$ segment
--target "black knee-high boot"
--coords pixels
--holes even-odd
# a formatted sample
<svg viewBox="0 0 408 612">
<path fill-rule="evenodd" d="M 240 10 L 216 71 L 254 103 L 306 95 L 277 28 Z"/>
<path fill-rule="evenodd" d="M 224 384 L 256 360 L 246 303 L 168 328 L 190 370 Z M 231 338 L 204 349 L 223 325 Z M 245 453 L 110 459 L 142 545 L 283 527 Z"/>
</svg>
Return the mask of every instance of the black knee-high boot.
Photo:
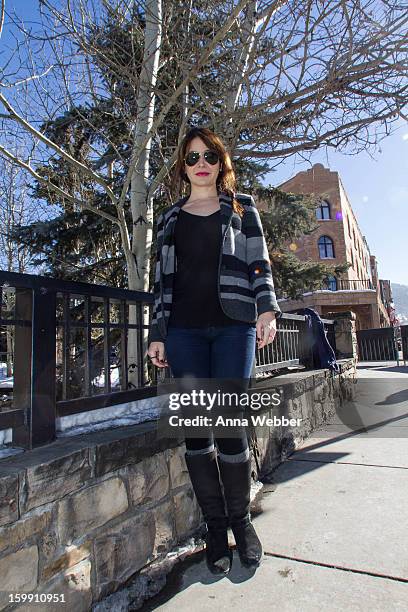
<svg viewBox="0 0 408 612">
<path fill-rule="evenodd" d="M 216 450 L 209 453 L 192 455 L 184 454 L 191 481 L 198 503 L 201 509 L 207 526 L 206 543 L 206 559 L 209 570 L 215 574 L 226 574 L 230 571 L 232 562 L 232 552 L 228 544 L 228 518 L 225 511 L 225 504 L 219 478 L 219 471 Z"/>
<path fill-rule="evenodd" d="M 227 507 L 229 522 L 234 535 L 240 559 L 242 564 L 247 567 L 254 567 L 258 566 L 261 560 L 263 552 L 261 543 L 250 520 L 250 498 L 251 476 L 251 462 L 250 458 L 243 462 L 232 463 L 223 461 L 219 458 L 219 466 Z"/>
</svg>

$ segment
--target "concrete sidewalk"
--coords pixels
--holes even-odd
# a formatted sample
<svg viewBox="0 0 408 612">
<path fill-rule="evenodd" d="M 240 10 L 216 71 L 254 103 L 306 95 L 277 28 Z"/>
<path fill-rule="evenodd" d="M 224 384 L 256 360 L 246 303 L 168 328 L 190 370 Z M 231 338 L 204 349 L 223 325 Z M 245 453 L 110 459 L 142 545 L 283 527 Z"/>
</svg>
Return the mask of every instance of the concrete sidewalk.
<svg viewBox="0 0 408 612">
<path fill-rule="evenodd" d="M 329 611 L 408 611 L 408 367 L 395 367 L 396 362 L 360 365 L 355 405 L 346 408 L 323 429 L 316 432 L 273 473 L 273 483 L 263 486 L 260 503 L 260 512 L 252 519 L 264 547 L 264 558 L 256 572 L 243 569 L 235 552 L 232 572 L 226 577 L 217 578 L 208 573 L 202 552 L 182 564 L 161 593 L 144 606 L 143 610 L 189 611 L 240 610 Z"/>
</svg>

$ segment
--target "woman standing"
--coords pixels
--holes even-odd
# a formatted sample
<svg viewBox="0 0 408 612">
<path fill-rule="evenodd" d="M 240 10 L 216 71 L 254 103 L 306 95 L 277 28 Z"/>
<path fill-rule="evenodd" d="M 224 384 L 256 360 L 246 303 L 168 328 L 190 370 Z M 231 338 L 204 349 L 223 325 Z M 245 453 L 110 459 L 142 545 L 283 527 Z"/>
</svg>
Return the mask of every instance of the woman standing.
<svg viewBox="0 0 408 612">
<path fill-rule="evenodd" d="M 198 378 L 237 379 L 249 381 L 255 357 L 256 341 L 260 348 L 273 341 L 276 331 L 276 314 L 280 312 L 275 295 L 268 253 L 258 212 L 252 197 L 244 194 L 235 195 L 235 176 L 230 157 L 221 139 L 208 128 L 193 128 L 185 136 L 179 148 L 174 178 L 179 186 L 183 180 L 191 186 L 188 195 L 160 214 L 157 221 L 157 255 L 154 290 L 155 300 L 149 338 L 148 356 L 156 367 L 170 366 L 173 376 L 179 378 L 191 375 Z M 232 561 L 232 552 L 228 545 L 227 529 L 229 525 L 234 535 L 241 563 L 249 568 L 259 565 L 262 555 L 262 546 L 250 519 L 251 460 L 245 428 L 237 426 L 232 437 L 216 437 L 210 430 L 205 438 L 185 438 L 186 450 L 185 457 L 193 488 L 207 525 L 206 546 L 207 565 L 212 573 L 229 573 Z M 244 415 L 237 410 L 237 417 Z"/>
</svg>

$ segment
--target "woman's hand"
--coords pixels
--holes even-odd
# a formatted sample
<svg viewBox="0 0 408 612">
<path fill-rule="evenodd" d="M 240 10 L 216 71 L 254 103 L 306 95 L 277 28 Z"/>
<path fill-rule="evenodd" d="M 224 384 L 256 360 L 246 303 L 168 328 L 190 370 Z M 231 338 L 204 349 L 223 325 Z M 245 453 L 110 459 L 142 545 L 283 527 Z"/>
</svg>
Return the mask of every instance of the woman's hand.
<svg viewBox="0 0 408 612">
<path fill-rule="evenodd" d="M 257 347 L 258 349 L 262 348 L 273 341 L 275 337 L 277 329 L 276 328 L 276 319 L 275 312 L 271 311 L 262 313 L 259 317 L 256 324 L 257 338 Z"/>
<path fill-rule="evenodd" d="M 165 356 L 164 346 L 164 342 L 159 342 L 151 342 L 148 348 L 147 355 L 150 357 L 152 364 L 160 368 L 168 367 L 169 365 Z"/>
</svg>

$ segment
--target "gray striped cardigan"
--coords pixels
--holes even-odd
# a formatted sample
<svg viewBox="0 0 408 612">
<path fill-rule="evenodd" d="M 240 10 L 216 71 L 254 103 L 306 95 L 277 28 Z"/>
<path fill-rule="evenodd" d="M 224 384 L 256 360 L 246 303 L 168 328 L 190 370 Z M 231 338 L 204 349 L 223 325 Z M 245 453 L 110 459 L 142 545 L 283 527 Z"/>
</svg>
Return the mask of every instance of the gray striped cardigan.
<svg viewBox="0 0 408 612">
<path fill-rule="evenodd" d="M 221 306 L 226 315 L 233 319 L 254 323 L 259 315 L 268 311 L 280 313 L 275 294 L 269 257 L 258 210 L 252 196 L 244 194 L 234 194 L 236 198 L 246 210 L 241 218 L 233 209 L 231 196 L 225 192 L 219 192 L 219 198 L 223 239 L 220 254 L 218 272 L 218 290 Z M 155 341 L 164 341 L 167 333 L 167 325 L 171 311 L 173 279 L 177 268 L 174 239 L 174 230 L 179 211 L 189 196 L 185 196 L 160 214 L 157 219 L 157 247 L 154 292 L 154 303 L 148 343 Z"/>
</svg>

